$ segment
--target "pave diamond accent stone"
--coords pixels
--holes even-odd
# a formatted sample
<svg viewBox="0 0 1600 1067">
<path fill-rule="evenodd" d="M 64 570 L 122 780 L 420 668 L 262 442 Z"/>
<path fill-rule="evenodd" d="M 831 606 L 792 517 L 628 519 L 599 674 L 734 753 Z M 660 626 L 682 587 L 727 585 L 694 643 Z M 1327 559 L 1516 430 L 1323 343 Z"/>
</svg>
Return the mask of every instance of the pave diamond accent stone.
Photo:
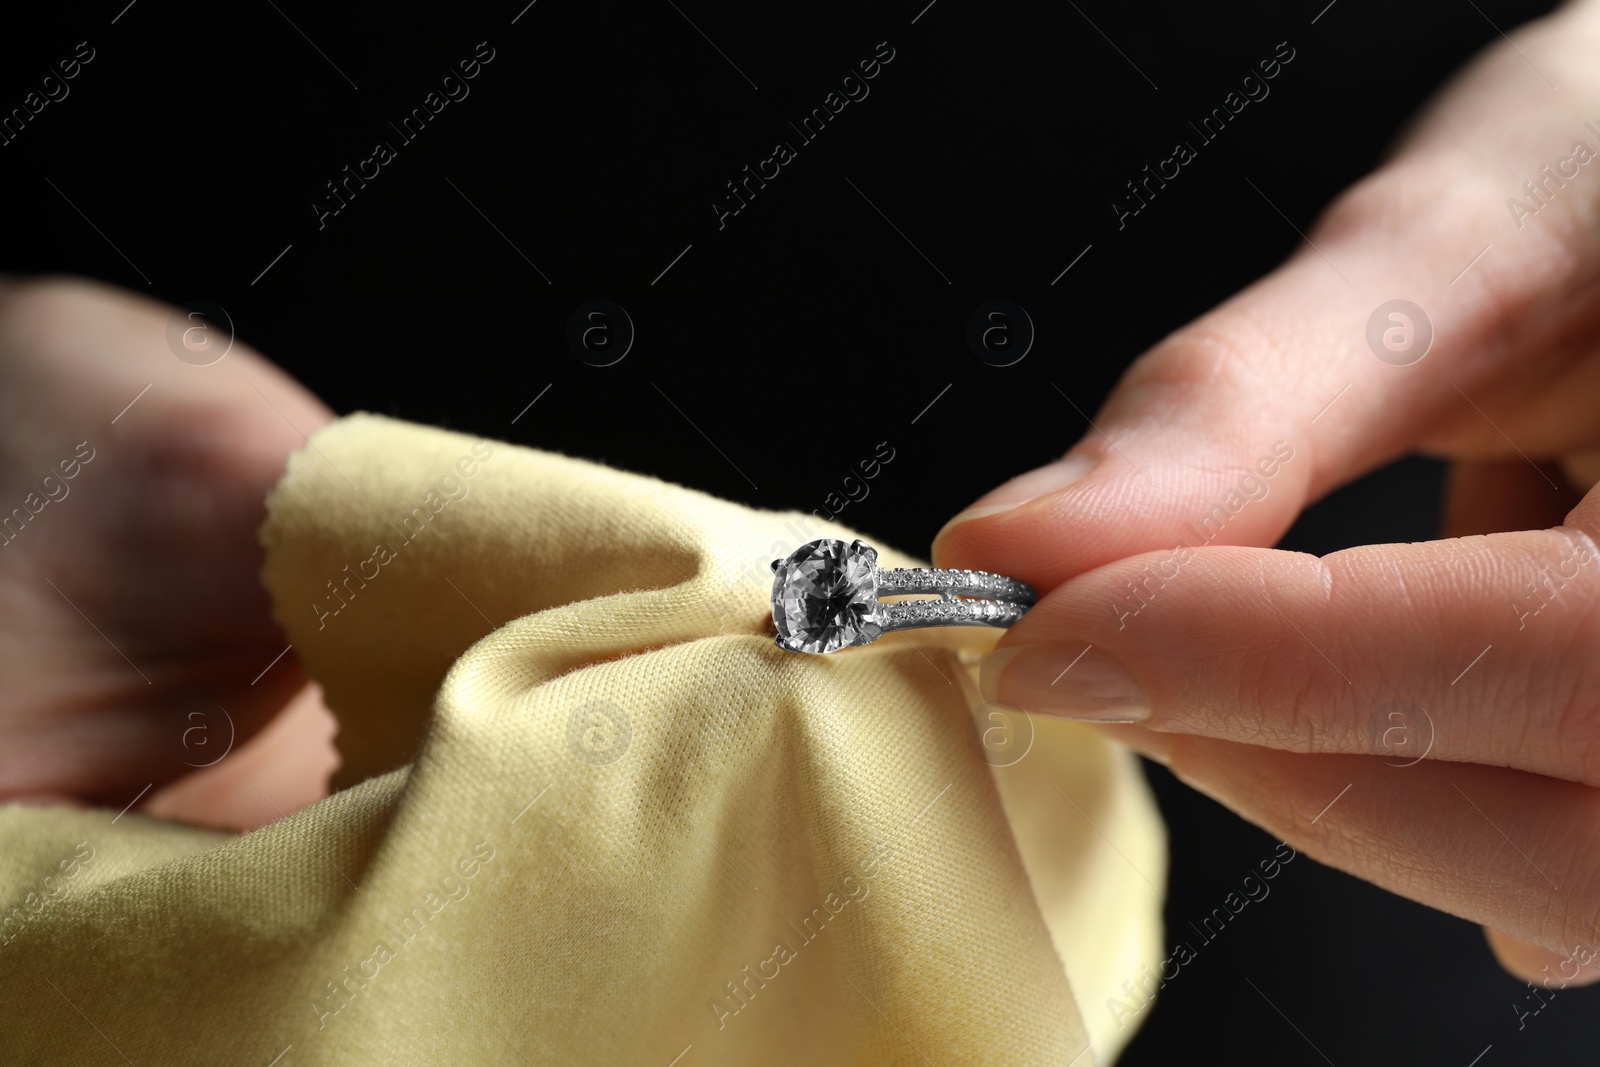
<svg viewBox="0 0 1600 1067">
<path fill-rule="evenodd" d="M 1010 626 L 1026 612 L 1027 606 L 1017 603 L 1000 601 L 958 600 L 953 602 L 937 601 L 906 601 L 883 605 L 878 617 L 878 623 L 884 631 L 942 625 L 989 625 Z"/>
<path fill-rule="evenodd" d="M 877 551 L 859 541 L 852 544 L 833 539 L 819 539 L 802 546 L 776 566 L 772 597 L 773 617 L 780 644 L 794 652 L 827 653 L 876 639 L 882 633 L 878 622 Z"/>
<path fill-rule="evenodd" d="M 956 596 L 974 596 L 1032 604 L 1035 598 L 1034 591 L 1019 581 L 987 572 L 967 570 L 936 570 L 924 568 L 883 569 L 878 576 L 879 596 L 936 593 L 949 593 Z"/>
</svg>

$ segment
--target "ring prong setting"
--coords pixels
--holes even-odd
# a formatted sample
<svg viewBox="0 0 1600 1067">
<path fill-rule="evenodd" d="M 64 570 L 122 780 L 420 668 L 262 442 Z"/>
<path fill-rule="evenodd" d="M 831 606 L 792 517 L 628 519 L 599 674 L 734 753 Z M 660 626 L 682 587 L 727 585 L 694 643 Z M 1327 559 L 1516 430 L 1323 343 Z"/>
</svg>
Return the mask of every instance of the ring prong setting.
<svg viewBox="0 0 1600 1067">
<path fill-rule="evenodd" d="M 1037 594 L 1025 582 L 981 571 L 918 568 L 881 570 L 878 551 L 858 538 L 848 544 L 840 539 L 819 539 L 801 546 L 785 558 L 772 563 L 774 578 L 771 601 L 776 647 L 795 653 L 824 654 L 871 643 L 887 632 L 928 626 L 973 625 L 1008 627 L 1035 603 Z M 933 594 L 929 600 L 879 601 L 882 595 Z"/>
</svg>

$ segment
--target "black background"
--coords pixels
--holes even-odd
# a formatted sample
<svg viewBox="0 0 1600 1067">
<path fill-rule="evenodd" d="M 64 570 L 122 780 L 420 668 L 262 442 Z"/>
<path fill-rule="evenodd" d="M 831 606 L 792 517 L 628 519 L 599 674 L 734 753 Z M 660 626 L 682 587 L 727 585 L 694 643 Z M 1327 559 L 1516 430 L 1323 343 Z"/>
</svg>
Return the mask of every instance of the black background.
<svg viewBox="0 0 1600 1067">
<path fill-rule="evenodd" d="M 1275 266 L 1334 193 L 1372 167 L 1409 113 L 1467 56 L 1549 5 L 1496 0 L 1186 3 L 976 4 L 969 0 L 752 7 L 707 1 L 396 4 L 333 13 L 299 0 L 228 5 L 117 0 L 7 16 L 0 48 L 0 108 L 8 110 L 85 39 L 96 57 L 0 156 L 6 270 L 86 273 L 175 303 L 200 298 L 225 307 L 240 337 L 276 359 L 340 412 L 367 409 L 593 458 L 766 507 L 817 509 L 857 461 L 887 438 L 897 458 L 841 519 L 895 546 L 923 553 L 941 521 L 995 483 L 1062 453 L 1132 358 L 1149 344 Z M 1565 992 L 1520 1031 L 1514 1005 L 1533 1007 L 1524 986 L 1498 972 L 1477 929 L 1300 858 L 1171 984 L 1122 1063 L 1134 1067 L 1207 1052 L 1244 1064 L 1450 1064 L 1542 1064 L 1587 1054 L 1581 1022 L 1597 995 Z M 1275 842 L 1151 767 L 1173 843 L 1169 939 L 1217 906 Z M 1313 506 L 1283 544 L 1320 553 L 1363 541 L 1420 540 L 1435 535 L 1441 467 L 1408 459 Z M 1282 42 L 1295 52 L 1270 89 L 1121 230 L 1109 200 Z M 995 297 L 1025 306 L 1038 330 L 1032 352 L 1009 368 L 981 362 L 964 341 L 970 311 Z M 638 334 L 625 359 L 603 368 L 580 361 L 564 340 L 573 308 L 597 297 L 626 307 Z M 813 143 L 801 145 L 789 129 L 883 40 L 896 55 Z M 469 89 L 407 144 L 390 129 L 482 42 L 495 51 Z M 779 139 L 797 144 L 797 158 L 720 229 L 711 202 Z M 397 157 L 320 227 L 312 203 L 384 139 Z M 1004 416 L 976 435 L 948 429 L 981 414 Z"/>
</svg>

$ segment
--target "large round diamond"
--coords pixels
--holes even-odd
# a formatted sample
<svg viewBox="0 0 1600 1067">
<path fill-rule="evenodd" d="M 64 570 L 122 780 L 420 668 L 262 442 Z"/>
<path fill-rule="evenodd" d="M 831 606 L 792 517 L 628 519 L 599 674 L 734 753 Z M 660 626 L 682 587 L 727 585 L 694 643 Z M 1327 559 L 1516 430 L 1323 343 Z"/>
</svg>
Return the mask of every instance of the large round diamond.
<svg viewBox="0 0 1600 1067">
<path fill-rule="evenodd" d="M 876 551 L 858 541 L 851 545 L 839 540 L 822 539 L 803 545 L 777 566 L 772 596 L 773 616 L 780 642 L 791 650 L 813 653 L 829 653 L 854 643 L 865 634 L 868 640 L 878 637 L 877 613 Z"/>
</svg>

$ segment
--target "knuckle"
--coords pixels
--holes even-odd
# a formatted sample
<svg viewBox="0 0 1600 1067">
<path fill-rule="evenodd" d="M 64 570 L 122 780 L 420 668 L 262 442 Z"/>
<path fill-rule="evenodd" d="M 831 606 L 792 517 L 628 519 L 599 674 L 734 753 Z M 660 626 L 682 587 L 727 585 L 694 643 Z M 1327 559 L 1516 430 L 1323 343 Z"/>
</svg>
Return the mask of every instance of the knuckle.
<svg viewBox="0 0 1600 1067">
<path fill-rule="evenodd" d="M 1199 394 L 1239 395 L 1245 393 L 1260 371 L 1276 365 L 1281 358 L 1282 346 L 1262 323 L 1242 307 L 1224 306 L 1177 330 L 1136 360 L 1127 373 L 1125 384 L 1142 391 L 1171 392 L 1175 400 L 1188 400 Z"/>
<path fill-rule="evenodd" d="M 66 275 L 44 275 L 20 279 L 0 292 L 0 316 L 9 321 L 31 322 L 51 319 L 70 313 L 72 305 L 94 291 L 94 285 L 80 278 Z"/>
<path fill-rule="evenodd" d="M 1342 190 L 1321 212 L 1310 230 L 1311 237 L 1320 245 L 1335 245 L 1379 227 L 1390 229 L 1403 226 L 1428 210 L 1439 192 L 1440 182 L 1422 172 L 1425 167 L 1412 160 L 1398 160 L 1382 166 Z"/>
</svg>

